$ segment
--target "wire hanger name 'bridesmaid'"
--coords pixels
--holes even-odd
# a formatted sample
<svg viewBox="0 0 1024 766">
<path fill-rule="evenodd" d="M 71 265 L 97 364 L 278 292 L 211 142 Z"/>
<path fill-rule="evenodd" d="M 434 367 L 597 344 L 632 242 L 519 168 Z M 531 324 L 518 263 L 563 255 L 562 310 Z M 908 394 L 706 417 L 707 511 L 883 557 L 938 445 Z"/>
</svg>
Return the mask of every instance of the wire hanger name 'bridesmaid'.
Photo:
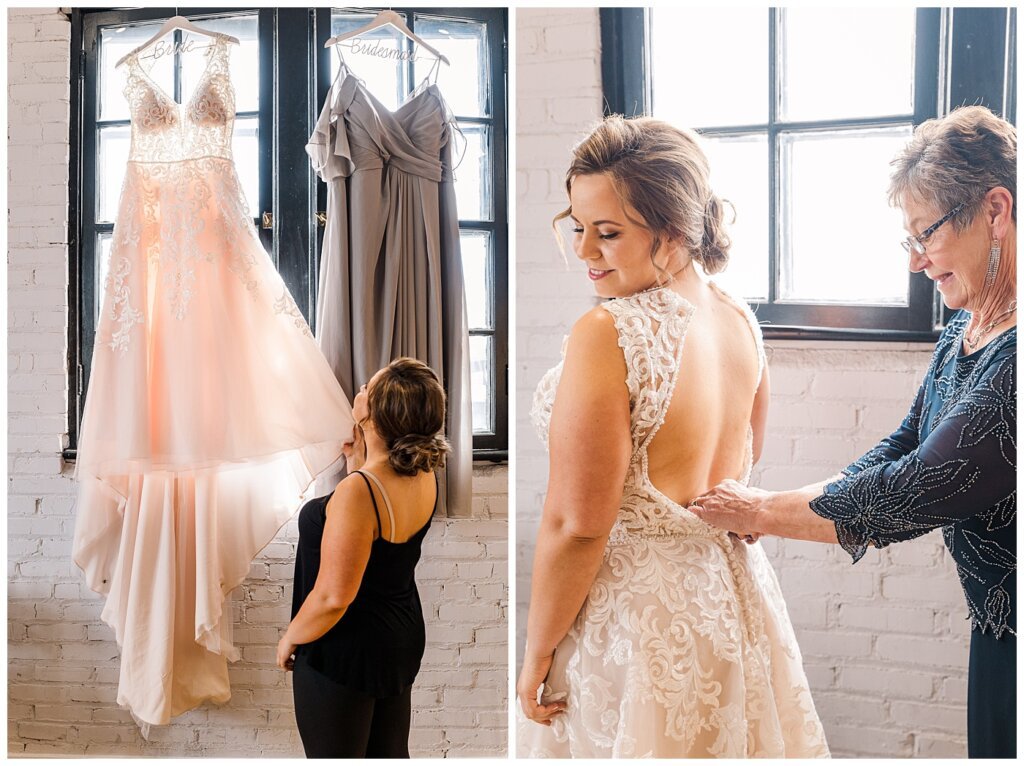
<svg viewBox="0 0 1024 766">
<path fill-rule="evenodd" d="M 386 47 L 379 41 L 366 41 L 359 38 L 354 38 L 350 42 L 342 43 L 343 47 L 350 48 L 355 54 L 364 54 L 397 61 L 417 61 L 421 58 L 411 49 L 404 51 L 397 48 Z"/>
</svg>

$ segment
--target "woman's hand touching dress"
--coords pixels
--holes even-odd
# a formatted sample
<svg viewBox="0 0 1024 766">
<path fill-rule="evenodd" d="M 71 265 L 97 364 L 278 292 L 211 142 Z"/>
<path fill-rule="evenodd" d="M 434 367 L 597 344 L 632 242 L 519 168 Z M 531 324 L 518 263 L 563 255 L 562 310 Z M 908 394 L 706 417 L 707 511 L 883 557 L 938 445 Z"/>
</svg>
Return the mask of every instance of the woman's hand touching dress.
<svg viewBox="0 0 1024 766">
<path fill-rule="evenodd" d="M 712 525 L 729 531 L 739 537 L 757 539 L 763 532 L 763 519 L 759 517 L 764 513 L 772 493 L 755 487 L 750 487 L 733 480 L 725 480 L 705 494 L 693 499 L 688 509 L 704 521 Z"/>
</svg>

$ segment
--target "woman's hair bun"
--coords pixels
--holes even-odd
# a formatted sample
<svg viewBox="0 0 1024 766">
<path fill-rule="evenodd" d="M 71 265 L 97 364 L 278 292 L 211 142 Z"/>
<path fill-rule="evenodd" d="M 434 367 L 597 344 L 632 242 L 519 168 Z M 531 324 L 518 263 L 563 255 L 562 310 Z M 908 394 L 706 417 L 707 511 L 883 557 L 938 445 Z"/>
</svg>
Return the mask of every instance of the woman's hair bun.
<svg viewBox="0 0 1024 766">
<path fill-rule="evenodd" d="M 421 361 L 406 357 L 395 360 L 383 369 L 367 392 L 367 404 L 370 417 L 387 448 L 391 467 L 399 474 L 411 476 L 423 471 L 432 471 L 443 466 L 450 447 L 444 435 L 446 408 L 446 396 L 437 374 Z"/>
<path fill-rule="evenodd" d="M 702 241 L 696 257 L 707 274 L 715 274 L 724 270 L 728 262 L 731 241 L 726 231 L 725 212 L 725 205 L 732 207 L 731 203 L 712 194 L 708 200 L 705 210 Z M 733 208 L 733 219 L 735 219 L 735 209 Z"/>
<path fill-rule="evenodd" d="M 397 438 L 391 445 L 388 454 L 389 465 L 400 475 L 414 475 L 419 472 L 432 471 L 443 467 L 450 447 L 446 439 L 440 434 L 429 436 L 417 434 L 411 434 Z"/>
</svg>

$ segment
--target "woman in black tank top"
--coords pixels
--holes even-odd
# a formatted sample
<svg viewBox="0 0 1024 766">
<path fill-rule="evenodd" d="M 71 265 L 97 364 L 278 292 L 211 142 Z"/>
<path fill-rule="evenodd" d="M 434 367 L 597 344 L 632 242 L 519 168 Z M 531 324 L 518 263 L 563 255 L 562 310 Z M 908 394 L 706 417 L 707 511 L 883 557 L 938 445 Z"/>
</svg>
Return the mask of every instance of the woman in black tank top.
<svg viewBox="0 0 1024 766">
<path fill-rule="evenodd" d="M 292 672 L 297 725 L 307 757 L 407 757 L 411 710 L 411 688 L 425 649 L 425 628 L 414 572 L 436 503 L 438 488 L 434 471 L 442 466 L 449 448 L 442 432 L 445 414 L 445 394 L 434 372 L 420 361 L 402 357 L 374 375 L 355 397 L 356 446 L 345 452 L 350 473 L 329 496 L 309 501 L 300 512 L 291 622 L 277 649 L 277 664 Z"/>
</svg>

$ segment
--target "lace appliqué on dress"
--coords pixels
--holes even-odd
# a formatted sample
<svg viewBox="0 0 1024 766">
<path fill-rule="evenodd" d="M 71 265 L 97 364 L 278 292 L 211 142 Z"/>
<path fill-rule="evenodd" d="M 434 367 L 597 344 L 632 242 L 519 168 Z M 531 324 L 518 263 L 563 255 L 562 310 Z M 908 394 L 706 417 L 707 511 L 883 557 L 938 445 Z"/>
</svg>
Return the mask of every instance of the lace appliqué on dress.
<svg viewBox="0 0 1024 766">
<path fill-rule="evenodd" d="M 291 296 L 286 287 L 282 288 L 282 295 L 274 302 L 273 309 L 276 314 L 283 314 L 291 318 L 294 325 L 301 332 L 308 337 L 313 337 L 306 321 Z"/>
<path fill-rule="evenodd" d="M 633 451 L 618 512 L 599 571 L 573 626 L 556 650 L 549 691 L 567 693 L 568 709 L 547 729 L 520 718 L 520 755 L 568 757 L 828 756 L 828 750 L 801 666 L 800 655 L 778 583 L 760 546 L 748 546 L 711 527 L 658 491 L 647 475 L 647 447 L 663 421 L 678 378 L 680 354 L 695 309 L 670 289 L 658 289 L 601 304 L 614 319 L 627 370 Z M 531 419 L 545 444 L 562 369 L 561 362 L 544 375 L 535 391 Z"/>
<path fill-rule="evenodd" d="M 251 274 L 255 260 L 250 249 L 239 244 L 244 237 L 259 241 L 233 164 L 231 145 L 236 101 L 229 74 L 228 45 L 223 36 L 217 34 L 208 49 L 205 69 L 189 101 L 179 105 L 155 83 L 137 55 L 127 59 L 128 72 L 124 92 L 130 107 L 134 126 L 125 183 L 133 193 L 121 193 L 129 208 L 120 212 L 115 230 L 123 248 L 137 246 L 143 233 L 149 233 L 146 259 L 161 275 L 163 291 L 175 317 L 183 321 L 195 294 L 196 270 L 201 262 L 214 264 L 227 257 L 227 265 L 253 295 L 259 286 Z M 138 199 L 144 200 L 140 217 L 135 206 Z"/>
<path fill-rule="evenodd" d="M 131 272 L 131 263 L 128 258 L 120 258 L 111 268 L 106 281 L 105 288 L 110 307 L 110 316 L 117 326 L 109 342 L 111 349 L 123 354 L 127 351 L 132 327 L 142 323 L 142 314 L 131 306 L 130 299 L 130 290 L 126 284 L 127 279 Z"/>
</svg>

